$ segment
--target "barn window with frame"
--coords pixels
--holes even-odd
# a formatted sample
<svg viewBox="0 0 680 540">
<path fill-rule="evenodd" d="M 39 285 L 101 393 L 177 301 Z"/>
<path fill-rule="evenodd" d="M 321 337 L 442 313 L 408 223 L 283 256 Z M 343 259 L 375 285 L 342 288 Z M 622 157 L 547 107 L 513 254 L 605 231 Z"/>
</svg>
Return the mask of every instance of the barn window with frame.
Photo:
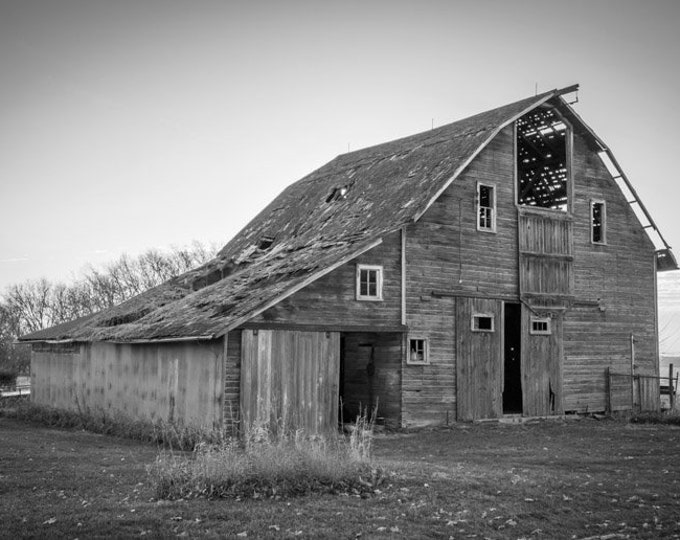
<svg viewBox="0 0 680 540">
<path fill-rule="evenodd" d="M 474 332 L 495 332 L 494 318 L 494 314 L 480 313 L 474 313 L 472 316 L 471 330 Z"/>
<path fill-rule="evenodd" d="M 428 339 L 421 337 L 411 337 L 409 340 L 409 351 L 407 361 L 408 364 L 428 364 L 429 362 Z"/>
<path fill-rule="evenodd" d="M 383 270 L 382 266 L 370 265 L 357 265 L 356 278 L 356 300 L 378 301 L 382 300 Z"/>
<path fill-rule="evenodd" d="M 593 200 L 591 203 L 591 242 L 595 244 L 606 244 L 606 208 L 604 200 Z"/>
<path fill-rule="evenodd" d="M 477 229 L 481 231 L 492 232 L 496 232 L 496 193 L 495 186 L 487 184 L 478 183 L 477 188 L 477 205 L 478 209 L 477 214 Z"/>
<path fill-rule="evenodd" d="M 530 334 L 535 335 L 551 335 L 551 319 L 548 317 L 531 317 L 530 324 Z"/>
</svg>

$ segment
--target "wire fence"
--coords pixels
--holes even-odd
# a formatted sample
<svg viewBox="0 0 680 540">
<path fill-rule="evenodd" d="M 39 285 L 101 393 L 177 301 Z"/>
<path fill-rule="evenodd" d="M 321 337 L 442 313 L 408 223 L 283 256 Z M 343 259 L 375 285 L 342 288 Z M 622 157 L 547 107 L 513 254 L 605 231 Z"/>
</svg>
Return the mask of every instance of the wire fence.
<svg viewBox="0 0 680 540">
<path fill-rule="evenodd" d="M 607 392 L 607 407 L 609 412 L 626 411 L 646 412 L 657 411 L 662 407 L 662 398 L 667 408 L 674 409 L 678 383 L 678 374 L 672 377 L 662 377 L 649 375 L 624 373 L 616 373 L 607 368 L 606 372 Z"/>
<path fill-rule="evenodd" d="M 11 385 L 0 386 L 0 399 L 3 398 L 27 396 L 31 393 L 30 377 L 17 377 L 15 381 Z"/>
</svg>

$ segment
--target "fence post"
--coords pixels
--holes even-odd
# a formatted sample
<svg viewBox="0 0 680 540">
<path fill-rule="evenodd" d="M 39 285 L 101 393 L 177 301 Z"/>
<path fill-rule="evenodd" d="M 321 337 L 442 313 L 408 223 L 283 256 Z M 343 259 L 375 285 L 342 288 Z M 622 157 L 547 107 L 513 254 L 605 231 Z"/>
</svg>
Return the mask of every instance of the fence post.
<svg viewBox="0 0 680 540">
<path fill-rule="evenodd" d="M 605 371 L 606 379 L 606 389 L 607 393 L 606 410 L 607 414 L 612 414 L 612 377 L 610 367 L 607 367 Z"/>
<path fill-rule="evenodd" d="M 673 379 L 673 373 L 674 367 L 671 362 L 669 365 L 669 372 L 668 376 L 669 384 L 669 393 L 670 409 L 673 410 L 675 403 L 675 391 L 676 391 Z"/>
</svg>

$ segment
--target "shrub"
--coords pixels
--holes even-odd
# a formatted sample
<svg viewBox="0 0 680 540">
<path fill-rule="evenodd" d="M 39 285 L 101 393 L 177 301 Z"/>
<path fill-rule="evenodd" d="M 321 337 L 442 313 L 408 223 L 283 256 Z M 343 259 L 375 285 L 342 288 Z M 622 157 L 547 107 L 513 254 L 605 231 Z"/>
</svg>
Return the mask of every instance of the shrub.
<svg viewBox="0 0 680 540">
<path fill-rule="evenodd" d="M 171 499 L 196 497 L 231 498 L 287 497 L 315 493 L 346 493 L 363 494 L 373 492 L 384 480 L 384 471 L 373 464 L 370 454 L 371 424 L 363 419 L 348 439 L 341 435 L 307 436 L 301 431 L 291 432 L 271 431 L 265 427 L 253 428 L 242 443 L 236 439 L 226 440 L 219 444 L 199 444 L 192 455 L 181 455 L 174 452 L 161 452 L 149 470 L 159 498 Z"/>
<path fill-rule="evenodd" d="M 14 386 L 15 384 L 18 373 L 18 370 L 2 368 L 0 371 L 0 387 Z"/>
</svg>

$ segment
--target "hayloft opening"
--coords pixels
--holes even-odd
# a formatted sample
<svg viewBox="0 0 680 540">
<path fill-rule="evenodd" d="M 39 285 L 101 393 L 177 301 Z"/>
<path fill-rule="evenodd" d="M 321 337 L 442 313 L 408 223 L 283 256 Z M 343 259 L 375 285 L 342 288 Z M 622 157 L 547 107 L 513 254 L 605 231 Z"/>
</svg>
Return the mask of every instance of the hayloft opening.
<svg viewBox="0 0 680 540">
<path fill-rule="evenodd" d="M 518 204 L 564 211 L 568 210 L 568 173 L 567 126 L 552 108 L 534 110 L 517 120 L 517 165 L 518 187 Z"/>
</svg>

